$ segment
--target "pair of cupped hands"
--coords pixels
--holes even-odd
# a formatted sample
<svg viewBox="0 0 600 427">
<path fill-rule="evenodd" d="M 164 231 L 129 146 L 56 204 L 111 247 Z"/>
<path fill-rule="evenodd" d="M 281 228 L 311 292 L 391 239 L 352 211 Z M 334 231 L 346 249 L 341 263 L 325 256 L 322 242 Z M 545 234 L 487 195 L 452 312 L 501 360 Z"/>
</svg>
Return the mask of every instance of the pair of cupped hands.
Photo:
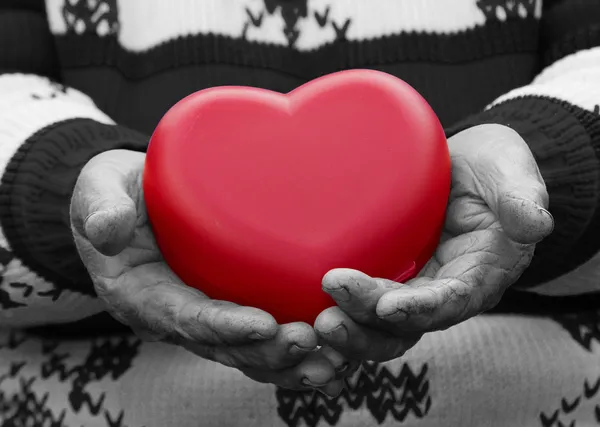
<svg viewBox="0 0 600 427">
<path fill-rule="evenodd" d="M 324 275 L 322 287 L 338 304 L 322 312 L 313 325 L 302 323 L 278 324 L 271 315 L 258 309 L 210 299 L 198 290 L 185 286 L 164 262 L 154 240 L 143 199 L 142 176 L 145 154 L 116 149 L 96 156 L 82 170 L 75 188 L 71 205 L 72 228 L 80 255 L 107 310 L 118 320 L 128 325 L 143 339 L 173 343 L 207 359 L 238 369 L 253 380 L 298 390 L 316 389 L 329 396 L 337 396 L 344 387 L 346 377 L 353 374 L 363 361 L 387 361 L 401 356 L 419 341 L 424 333 L 446 329 L 495 306 L 507 288 L 516 281 L 531 261 L 536 243 L 553 232 L 553 218 L 547 210 L 548 195 L 536 163 L 525 141 L 512 129 L 499 125 L 480 125 L 460 132 L 448 140 L 452 164 L 452 183 L 443 236 L 433 257 L 416 278 L 401 284 L 348 269 L 335 269 Z"/>
</svg>

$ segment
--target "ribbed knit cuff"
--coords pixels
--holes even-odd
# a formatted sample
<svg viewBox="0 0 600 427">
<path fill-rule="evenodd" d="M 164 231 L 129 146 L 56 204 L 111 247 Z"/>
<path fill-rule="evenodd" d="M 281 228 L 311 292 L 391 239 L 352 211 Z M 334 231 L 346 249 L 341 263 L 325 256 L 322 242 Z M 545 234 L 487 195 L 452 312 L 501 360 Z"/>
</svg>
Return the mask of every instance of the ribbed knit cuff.
<svg viewBox="0 0 600 427">
<path fill-rule="evenodd" d="M 70 227 L 69 208 L 72 191 L 82 168 L 91 158 L 102 152 L 114 149 L 146 150 L 148 138 L 134 131 L 113 124 L 104 124 L 92 119 L 78 118 L 54 123 L 41 129 L 24 142 L 7 164 L 0 188 L 0 219 L 5 236 L 15 254 L 32 270 L 45 279 L 54 283 L 59 287 L 92 295 L 93 291 L 89 277 L 79 257 L 74 244 Z M 18 121 L 12 121 L 13 125 L 18 127 Z"/>
<path fill-rule="evenodd" d="M 590 132 L 599 130 L 598 123 L 593 114 L 565 102 L 543 97 L 527 96 L 504 101 L 451 127 L 446 133 L 449 137 L 463 130 L 477 125 L 491 123 L 506 125 L 518 132 L 528 144 L 537 162 L 551 198 L 549 209 L 555 220 L 555 229 L 552 235 L 537 245 L 535 256 L 531 264 L 515 286 L 520 287 L 531 287 L 552 279 L 578 266 L 600 249 L 600 239 L 589 239 L 591 235 L 598 236 L 592 229 L 600 231 L 600 225 L 596 213 L 600 191 L 600 165 Z M 583 238 L 587 245 L 581 244 Z"/>
</svg>

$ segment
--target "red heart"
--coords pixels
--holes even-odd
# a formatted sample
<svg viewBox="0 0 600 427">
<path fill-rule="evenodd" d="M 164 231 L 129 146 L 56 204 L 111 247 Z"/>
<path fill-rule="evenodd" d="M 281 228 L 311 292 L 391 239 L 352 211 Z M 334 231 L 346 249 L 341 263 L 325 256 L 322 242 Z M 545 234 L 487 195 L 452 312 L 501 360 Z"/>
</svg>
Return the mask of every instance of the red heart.
<svg viewBox="0 0 600 427">
<path fill-rule="evenodd" d="M 312 324 L 318 314 L 335 303 L 321 288 L 322 276 L 333 267 L 355 268 L 370 275 L 403 281 L 413 277 L 429 259 L 439 241 L 450 187 L 450 158 L 443 129 L 431 108 L 415 90 L 399 79 L 378 71 L 352 70 L 321 77 L 285 95 L 261 89 L 242 87 L 221 87 L 204 90 L 188 96 L 168 111 L 155 130 L 147 154 L 144 176 L 145 202 L 159 247 L 171 269 L 188 285 L 201 290 L 209 297 L 264 309 L 280 322 L 303 321 Z"/>
</svg>

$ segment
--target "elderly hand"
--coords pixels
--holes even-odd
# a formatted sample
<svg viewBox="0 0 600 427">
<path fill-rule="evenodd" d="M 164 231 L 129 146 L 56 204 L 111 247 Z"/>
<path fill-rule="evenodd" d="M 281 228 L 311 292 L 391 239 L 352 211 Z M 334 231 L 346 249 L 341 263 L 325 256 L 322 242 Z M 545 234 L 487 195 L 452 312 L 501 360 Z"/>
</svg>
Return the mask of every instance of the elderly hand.
<svg viewBox="0 0 600 427">
<path fill-rule="evenodd" d="M 358 271 L 343 269 L 332 270 L 323 279 L 323 289 L 335 299 L 337 306 L 323 311 L 315 322 L 315 329 L 323 341 L 351 359 L 384 361 L 399 357 L 419 340 L 423 333 L 445 329 L 492 308 L 498 303 L 506 289 L 517 280 L 530 263 L 536 243 L 548 236 L 553 230 L 553 218 L 547 210 L 548 194 L 534 158 L 524 140 L 512 129 L 499 125 L 480 125 L 457 134 L 448 140 L 452 163 L 452 184 L 443 236 L 433 257 L 416 278 L 402 284 L 368 276 Z"/>
<path fill-rule="evenodd" d="M 270 314 L 255 308 L 243 307 L 228 302 L 212 300 L 198 290 L 185 286 L 164 262 L 158 249 L 147 216 L 141 186 L 145 154 L 124 150 L 115 150 L 98 155 L 87 164 L 78 178 L 71 205 L 71 219 L 74 238 L 81 257 L 93 281 L 97 295 L 104 301 L 106 308 L 116 319 L 129 326 L 143 339 L 164 341 L 179 345 L 204 358 L 238 369 L 256 381 L 272 383 L 290 389 L 317 389 L 329 395 L 336 395 L 341 391 L 343 377 L 352 373 L 357 364 L 352 365 L 336 351 L 326 346 L 317 350 L 318 338 L 312 327 L 305 323 L 278 324 Z"/>
</svg>

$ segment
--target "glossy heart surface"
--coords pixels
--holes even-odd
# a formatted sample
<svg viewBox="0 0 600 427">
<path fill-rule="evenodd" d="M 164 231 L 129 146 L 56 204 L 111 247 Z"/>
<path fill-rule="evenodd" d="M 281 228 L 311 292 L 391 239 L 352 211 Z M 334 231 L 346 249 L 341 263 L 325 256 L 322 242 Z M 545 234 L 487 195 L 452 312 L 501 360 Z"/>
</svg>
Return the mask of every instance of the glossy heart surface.
<svg viewBox="0 0 600 427">
<path fill-rule="evenodd" d="M 152 137 L 147 154 L 143 180 L 146 207 L 156 240 L 167 263 L 186 285 L 199 289 L 209 297 L 260 308 L 272 314 L 279 322 L 302 321 L 312 324 L 318 313 L 335 303 L 321 288 L 322 277 L 332 268 L 354 268 L 373 276 L 402 281 L 414 277 L 433 253 L 439 241 L 450 189 L 450 158 L 443 128 L 427 102 L 405 82 L 385 73 L 369 70 L 351 70 L 320 77 L 287 94 L 246 87 L 219 87 L 200 91 L 181 100 L 164 115 Z"/>
</svg>

